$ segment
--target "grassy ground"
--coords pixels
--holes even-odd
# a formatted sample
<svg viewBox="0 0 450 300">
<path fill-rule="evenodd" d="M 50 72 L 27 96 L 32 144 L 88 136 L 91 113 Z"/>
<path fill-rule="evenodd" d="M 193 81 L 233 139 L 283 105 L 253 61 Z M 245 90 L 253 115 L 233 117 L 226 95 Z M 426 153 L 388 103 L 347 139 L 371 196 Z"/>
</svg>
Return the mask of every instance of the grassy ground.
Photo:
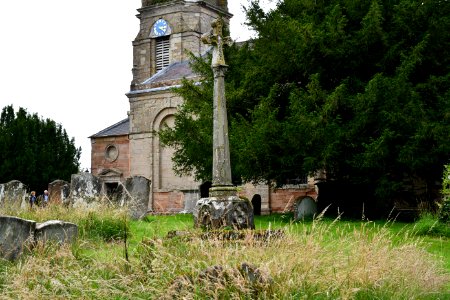
<svg viewBox="0 0 450 300">
<path fill-rule="evenodd" d="M 39 221 L 58 219 L 75 222 L 80 226 L 80 239 L 75 245 L 62 247 L 39 245 L 32 252 L 15 263 L 0 261 L 0 299 L 73 299 L 77 298 L 94 299 L 180 299 L 361 299 L 450 299 L 450 238 L 437 235 L 417 236 L 417 224 L 324 219 L 320 221 L 292 222 L 292 215 L 276 215 L 255 217 L 256 230 L 271 229 L 283 229 L 285 236 L 268 241 L 256 239 L 249 231 L 243 240 L 231 241 L 218 238 L 206 240 L 201 237 L 201 232 L 192 229 L 193 220 L 191 215 L 149 216 L 143 221 L 126 220 L 124 212 L 107 210 L 100 212 L 76 212 L 58 208 L 51 208 L 46 210 L 15 213 L 22 217 Z M 191 235 L 172 238 L 165 238 L 171 230 L 189 231 Z M 243 262 L 258 269 L 250 274 L 242 268 Z M 126 242 L 124 231 L 128 227 Z M 127 251 L 129 260 L 124 259 Z"/>
</svg>

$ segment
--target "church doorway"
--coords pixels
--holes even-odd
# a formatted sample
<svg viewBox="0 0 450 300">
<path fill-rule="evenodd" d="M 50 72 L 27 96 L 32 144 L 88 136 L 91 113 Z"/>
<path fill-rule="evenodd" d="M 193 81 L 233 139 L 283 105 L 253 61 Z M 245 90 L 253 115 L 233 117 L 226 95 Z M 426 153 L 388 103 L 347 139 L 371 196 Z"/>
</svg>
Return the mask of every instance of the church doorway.
<svg viewBox="0 0 450 300">
<path fill-rule="evenodd" d="M 104 185 L 104 189 L 105 193 L 110 200 L 118 200 L 118 199 L 121 195 L 122 190 L 122 186 L 117 182 L 105 182 Z"/>
<path fill-rule="evenodd" d="M 212 183 L 208 181 L 200 185 L 200 198 L 208 198 L 209 196 L 209 190 L 212 186 Z"/>
<path fill-rule="evenodd" d="M 254 215 L 261 215 L 261 196 L 259 194 L 255 194 L 257 195 L 254 195 L 251 201 L 252 202 L 253 210 Z"/>
</svg>

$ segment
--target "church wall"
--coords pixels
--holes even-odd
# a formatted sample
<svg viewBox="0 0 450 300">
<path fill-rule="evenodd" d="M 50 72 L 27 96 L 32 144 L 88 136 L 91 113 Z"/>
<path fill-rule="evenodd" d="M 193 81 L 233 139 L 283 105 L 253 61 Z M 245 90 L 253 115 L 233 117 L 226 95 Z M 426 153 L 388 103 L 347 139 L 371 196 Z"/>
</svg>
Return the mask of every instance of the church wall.
<svg viewBox="0 0 450 300">
<path fill-rule="evenodd" d="M 154 171 L 153 176 L 154 182 L 153 186 L 155 191 L 164 192 L 175 190 L 197 190 L 199 185 L 191 176 L 178 176 L 173 169 L 173 165 L 172 158 L 175 150 L 172 148 L 163 146 L 159 141 L 159 139 L 156 135 L 153 141 L 153 156 L 154 164 L 153 169 Z M 176 108 L 171 108 L 166 108 L 161 111 L 155 119 L 154 124 L 154 130 L 159 131 L 163 126 L 174 127 Z"/>
<path fill-rule="evenodd" d="M 104 169 L 109 169 L 113 168 L 118 169 L 123 173 L 123 178 L 126 178 L 130 176 L 130 169 L 129 160 L 130 156 L 129 145 L 129 140 L 127 135 L 120 136 L 100 137 L 91 139 L 91 172 L 93 175 L 97 175 Z M 112 154 L 113 156 L 115 152 L 114 148 L 107 148 L 111 146 L 116 148 L 118 152 L 116 157 L 108 157 Z"/>
<path fill-rule="evenodd" d="M 259 185 L 254 185 L 249 183 L 239 187 L 239 196 L 244 197 L 251 201 L 255 195 L 259 195 L 261 198 L 261 214 L 279 213 L 291 211 L 296 200 L 300 197 L 309 196 L 316 200 L 317 194 L 314 184 L 308 184 L 296 186 L 280 188 L 271 188 L 267 185 L 263 184 Z"/>
<path fill-rule="evenodd" d="M 271 208 L 271 212 L 276 213 L 280 213 L 285 212 L 292 211 L 294 205 L 296 200 L 300 197 L 309 196 L 314 199 L 318 198 L 314 186 L 308 185 L 304 185 L 299 187 L 294 188 L 279 188 L 271 190 L 270 194 L 271 204 L 270 202 Z"/>
<path fill-rule="evenodd" d="M 192 177 L 180 177 L 175 175 L 171 158 L 174 151 L 170 148 L 164 147 L 160 144 L 158 136 L 154 132 L 159 130 L 163 126 L 173 126 L 174 116 L 176 109 L 182 102 L 182 98 L 174 94 L 169 90 L 157 91 L 139 94 L 129 94 L 130 102 L 130 112 L 131 132 L 130 134 L 131 176 L 139 175 L 145 177 L 152 181 L 149 209 L 160 212 L 166 211 L 167 212 L 171 211 L 176 212 L 184 209 L 184 195 L 183 191 L 190 191 L 198 189 L 199 184 L 195 182 Z"/>
<path fill-rule="evenodd" d="M 138 41 L 133 42 L 133 82 L 131 83 L 137 84 L 142 82 L 146 79 L 150 77 L 156 70 L 150 67 L 154 66 L 154 59 L 151 59 L 155 56 L 153 47 L 156 47 L 151 43 L 153 42 L 150 38 L 146 38 Z"/>
<path fill-rule="evenodd" d="M 240 197 L 244 197 L 251 201 L 255 195 L 259 195 L 261 198 L 261 213 L 264 214 L 269 214 L 270 212 L 270 189 L 268 185 L 261 184 L 259 185 L 255 185 L 248 183 L 238 188 L 239 194 Z"/>
<path fill-rule="evenodd" d="M 153 192 L 153 211 L 157 213 L 172 213 L 179 212 L 184 210 L 184 193 L 180 191 L 176 191 L 164 192 Z"/>
<path fill-rule="evenodd" d="M 142 176 L 150 180 L 151 180 L 151 138 L 150 134 L 130 134 L 130 176 Z"/>
<path fill-rule="evenodd" d="M 189 60 L 189 52 L 195 53 L 202 52 L 206 51 L 204 44 L 200 42 L 200 34 L 196 33 L 179 33 L 172 35 L 170 40 L 171 44 L 171 58 L 170 58 L 172 62 L 177 61 L 184 61 Z"/>
</svg>

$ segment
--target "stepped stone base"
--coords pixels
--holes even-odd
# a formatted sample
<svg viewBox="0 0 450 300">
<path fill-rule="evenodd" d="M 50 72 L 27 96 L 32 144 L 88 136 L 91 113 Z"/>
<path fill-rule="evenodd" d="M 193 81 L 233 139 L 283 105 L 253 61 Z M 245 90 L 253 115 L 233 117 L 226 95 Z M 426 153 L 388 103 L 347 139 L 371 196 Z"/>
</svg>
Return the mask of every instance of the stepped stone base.
<svg viewBox="0 0 450 300">
<path fill-rule="evenodd" d="M 201 227 L 209 229 L 218 229 L 228 227 L 235 229 L 254 229 L 253 207 L 249 200 L 242 199 L 236 196 L 224 196 L 220 197 L 215 197 L 203 198 L 197 201 L 194 211 L 194 227 Z"/>
</svg>

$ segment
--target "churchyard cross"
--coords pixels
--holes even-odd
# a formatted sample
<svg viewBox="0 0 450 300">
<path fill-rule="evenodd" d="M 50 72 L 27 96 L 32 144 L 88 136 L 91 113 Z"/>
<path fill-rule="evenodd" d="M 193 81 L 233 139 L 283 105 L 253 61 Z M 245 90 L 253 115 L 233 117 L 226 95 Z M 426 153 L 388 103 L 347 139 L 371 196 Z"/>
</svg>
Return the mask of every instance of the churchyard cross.
<svg viewBox="0 0 450 300">
<path fill-rule="evenodd" d="M 211 45 L 213 53 L 211 65 L 214 75 L 213 112 L 213 161 L 212 186 L 209 190 L 209 197 L 198 200 L 194 210 L 194 223 L 196 227 L 217 228 L 231 227 L 239 229 L 250 228 L 254 228 L 253 209 L 249 200 L 238 198 L 237 188 L 232 183 L 227 116 L 225 89 L 225 75 L 227 68 L 223 52 L 223 46 L 231 44 L 231 38 L 223 36 L 223 20 L 220 18 L 215 20 L 211 23 L 212 29 L 202 36 L 202 41 L 206 44 Z"/>
<path fill-rule="evenodd" d="M 213 49 L 212 61 L 211 64 L 214 74 L 214 101 L 213 99 L 214 111 L 213 138 L 213 177 L 212 186 L 232 186 L 230 158 L 228 132 L 227 112 L 226 108 L 225 87 L 225 83 L 224 79 L 227 68 L 223 52 L 224 45 L 231 45 L 232 41 L 230 37 L 223 37 L 223 20 L 220 18 L 215 20 L 211 23 L 212 29 L 207 33 L 202 36 L 203 43 L 211 45 Z"/>
</svg>

